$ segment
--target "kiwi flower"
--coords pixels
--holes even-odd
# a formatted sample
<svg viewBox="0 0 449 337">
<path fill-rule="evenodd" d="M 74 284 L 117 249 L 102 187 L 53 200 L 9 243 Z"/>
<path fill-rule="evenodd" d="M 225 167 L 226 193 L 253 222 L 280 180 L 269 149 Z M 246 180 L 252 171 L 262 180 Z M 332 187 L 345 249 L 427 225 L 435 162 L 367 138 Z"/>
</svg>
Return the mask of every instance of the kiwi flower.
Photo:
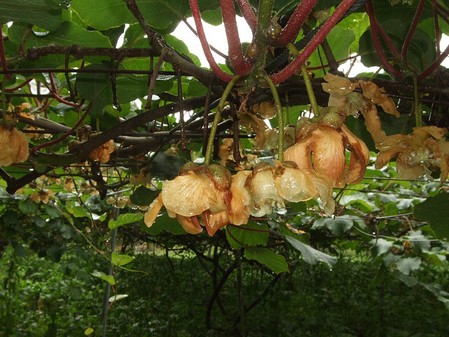
<svg viewBox="0 0 449 337">
<path fill-rule="evenodd" d="M 443 183 L 446 180 L 449 173 L 449 144 L 443 137 L 449 131 L 445 128 L 441 128 L 434 126 L 426 126 L 422 127 L 414 127 L 412 133 L 407 135 L 398 134 L 388 136 L 380 142 L 375 145 L 380 151 L 377 157 L 375 165 L 377 169 L 381 168 L 391 160 L 396 158 L 397 169 L 399 177 L 406 179 L 415 179 L 423 175 L 428 174 L 435 169 L 439 169 L 440 173 L 440 178 Z"/>
<path fill-rule="evenodd" d="M 217 230 L 231 222 L 233 212 L 229 209 L 231 194 L 231 175 L 229 171 L 223 167 L 215 164 L 204 167 L 189 163 L 182 168 L 179 176 L 172 180 L 164 182 L 162 191 L 149 207 L 144 219 L 145 224 L 150 227 L 154 222 L 161 208 L 165 207 L 169 216 L 177 219 L 187 233 L 194 234 L 198 234 L 203 231 L 202 227 L 205 226 L 209 235 L 214 235 Z"/>
<path fill-rule="evenodd" d="M 351 132 L 342 122 L 338 122 L 339 116 L 328 116 L 332 114 L 337 115 L 335 112 L 330 112 L 327 117 L 315 123 L 310 121 L 302 122 L 297 126 L 296 143 L 285 151 L 284 156 L 284 160 L 296 163 L 299 169 L 314 172 L 319 176 L 329 178 L 333 187 L 342 187 L 346 184 L 359 182 L 363 178 L 369 158 L 369 151 L 365 143 Z M 349 164 L 346 161 L 346 153 L 348 150 L 350 155 Z"/>
<path fill-rule="evenodd" d="M 8 166 L 14 163 L 22 162 L 27 160 L 29 155 L 29 145 L 26 136 L 20 131 L 15 128 L 10 129 L 4 126 L 0 126 L 0 146 L 1 150 L 0 155 L 0 167 L 4 166 Z"/>
</svg>

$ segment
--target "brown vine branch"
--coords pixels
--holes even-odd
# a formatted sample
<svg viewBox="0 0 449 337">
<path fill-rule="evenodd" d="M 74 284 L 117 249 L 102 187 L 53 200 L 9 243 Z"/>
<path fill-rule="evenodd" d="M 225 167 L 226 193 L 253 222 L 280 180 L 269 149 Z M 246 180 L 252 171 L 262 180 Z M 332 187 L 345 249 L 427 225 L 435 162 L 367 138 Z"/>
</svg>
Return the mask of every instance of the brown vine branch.
<svg viewBox="0 0 449 337">
<path fill-rule="evenodd" d="M 26 58 L 31 61 L 36 60 L 43 56 L 59 54 L 72 56 L 76 59 L 80 59 L 89 56 L 106 56 L 115 59 L 122 59 L 126 57 L 132 58 L 137 57 L 141 57 L 160 56 L 154 49 L 148 48 L 94 48 L 82 47 L 75 45 L 69 47 L 53 45 L 48 46 L 40 47 L 35 47 L 27 49 Z"/>
</svg>

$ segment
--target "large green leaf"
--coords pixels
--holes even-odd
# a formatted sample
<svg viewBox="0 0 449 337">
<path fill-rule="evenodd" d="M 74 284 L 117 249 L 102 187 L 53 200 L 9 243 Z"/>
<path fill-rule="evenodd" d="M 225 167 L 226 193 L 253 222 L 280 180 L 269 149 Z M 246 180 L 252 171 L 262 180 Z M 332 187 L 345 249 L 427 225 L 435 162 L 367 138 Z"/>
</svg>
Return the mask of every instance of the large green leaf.
<svg viewBox="0 0 449 337">
<path fill-rule="evenodd" d="M 186 16 L 189 11 L 189 5 L 188 1 L 170 0 L 137 0 L 137 3 L 146 21 L 155 29 L 163 33 L 168 33 L 174 30 L 182 19 L 182 18 Z"/>
<path fill-rule="evenodd" d="M 22 0 L 18 1 L 6 0 L 0 0 L 0 22 L 5 23 L 11 21 L 35 25 L 51 31 L 56 29 L 61 24 L 62 20 L 61 16 L 62 10 L 54 1 L 42 0 Z"/>
<path fill-rule="evenodd" d="M 429 223 L 435 234 L 437 238 L 442 239 L 449 239 L 449 193 L 441 193 L 433 197 L 428 198 L 423 202 L 415 205 L 414 210 L 414 214 L 415 218 L 421 221 L 425 221 Z"/>
<path fill-rule="evenodd" d="M 289 268 L 287 263 L 284 257 L 267 248 L 263 247 L 249 247 L 245 249 L 244 257 L 250 260 L 254 260 L 264 265 L 270 269 L 277 274 L 284 272 L 288 272 Z"/>
<path fill-rule="evenodd" d="M 58 29 L 42 36 L 38 36 L 34 34 L 30 34 L 26 40 L 26 47 L 37 47 L 50 45 L 55 44 L 53 45 L 69 46 L 76 45 L 82 47 L 103 47 L 107 48 L 112 47 L 109 39 L 98 31 L 88 30 L 73 22 L 69 21 L 64 21 L 58 28 Z"/>
<path fill-rule="evenodd" d="M 120 103 L 126 103 L 131 101 L 137 98 L 142 98 L 148 94 L 148 76 L 142 75 L 131 75 L 127 74 L 118 76 L 116 82 L 117 88 L 117 93 L 118 99 Z M 167 78 L 156 80 L 155 87 L 153 93 L 156 94 L 167 91 L 171 89 L 173 85 L 173 78 L 169 77 L 165 77 Z"/>
<path fill-rule="evenodd" d="M 100 118 L 104 113 L 104 107 L 109 104 L 112 104 L 113 98 L 110 74 L 98 72 L 100 73 L 79 73 L 77 76 L 76 85 L 78 93 L 81 97 L 88 99 L 92 104 L 90 115 L 94 118 Z M 101 70 L 110 68 L 108 66 L 101 64 L 92 64 L 84 68 L 87 69 L 97 69 Z"/>
<path fill-rule="evenodd" d="M 226 226 L 226 233 L 227 239 L 231 246 L 236 249 L 243 247 L 258 246 L 258 245 L 263 246 L 267 244 L 268 240 L 268 224 L 260 224 L 253 222 L 251 222 L 246 225 L 240 226 Z"/>
<path fill-rule="evenodd" d="M 124 1 L 116 0 L 98 0 L 94 1 L 88 0 L 71 0 L 71 9 L 77 12 L 77 13 L 88 26 L 100 30 L 104 30 L 119 26 L 125 23 L 136 21 L 128 9 Z"/>
<path fill-rule="evenodd" d="M 330 269 L 334 263 L 338 260 L 334 257 L 317 250 L 310 246 L 290 236 L 284 236 L 289 243 L 297 250 L 300 251 L 303 258 L 305 262 L 313 265 L 322 262 L 326 263 Z"/>
<path fill-rule="evenodd" d="M 390 37 L 396 48 L 400 51 L 410 26 L 417 7 L 406 4 L 391 6 L 388 1 L 379 0 L 374 2 L 376 18 L 383 29 Z M 433 26 L 424 22 L 424 24 L 418 26 L 413 36 L 407 56 L 406 63 L 416 69 L 422 69 L 430 64 L 435 58 L 435 39 Z M 360 46 L 359 52 L 362 56 L 361 60 L 365 66 L 379 66 L 379 60 L 374 48 L 370 31 L 366 31 L 359 40 Z M 432 17 L 432 13 L 431 6 L 424 6 L 424 9 L 421 20 Z M 386 55 L 393 61 L 392 54 L 385 47 Z"/>
</svg>

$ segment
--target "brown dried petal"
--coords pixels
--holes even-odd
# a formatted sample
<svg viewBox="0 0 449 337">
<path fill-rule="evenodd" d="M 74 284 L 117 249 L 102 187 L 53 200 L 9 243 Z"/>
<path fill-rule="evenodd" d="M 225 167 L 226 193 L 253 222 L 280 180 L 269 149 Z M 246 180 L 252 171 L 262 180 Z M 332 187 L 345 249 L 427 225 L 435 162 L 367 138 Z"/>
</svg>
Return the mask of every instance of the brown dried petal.
<svg viewBox="0 0 449 337">
<path fill-rule="evenodd" d="M 383 110 L 387 113 L 396 116 L 394 117 L 399 117 L 400 115 L 399 111 L 397 110 L 396 105 L 393 101 L 385 92 L 383 88 L 379 88 L 376 84 L 372 82 L 364 81 L 360 80 L 359 82 L 361 86 L 364 96 L 369 99 L 375 104 L 381 106 Z"/>
</svg>

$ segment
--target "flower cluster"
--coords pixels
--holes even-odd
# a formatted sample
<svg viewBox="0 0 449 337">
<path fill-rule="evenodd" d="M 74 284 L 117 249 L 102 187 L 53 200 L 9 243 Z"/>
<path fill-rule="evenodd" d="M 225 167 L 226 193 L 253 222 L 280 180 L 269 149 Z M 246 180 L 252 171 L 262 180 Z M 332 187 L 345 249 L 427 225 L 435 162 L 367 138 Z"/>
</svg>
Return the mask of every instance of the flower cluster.
<svg viewBox="0 0 449 337">
<path fill-rule="evenodd" d="M 320 197 L 323 208 L 326 213 L 333 213 L 335 205 L 332 195 L 332 182 L 326 177 L 313 172 L 299 169 L 296 164 L 287 162 L 282 164 L 278 162 L 274 164 L 263 163 L 258 165 L 252 170 L 242 170 L 233 175 L 225 168 L 219 165 L 200 166 L 190 163 L 186 165 L 175 179 L 165 182 L 162 191 L 149 207 L 144 219 L 146 225 L 151 227 L 162 207 L 165 207 L 169 216 L 177 219 L 187 233 L 196 234 L 201 233 L 205 227 L 209 235 L 214 235 L 220 228 L 229 224 L 240 225 L 247 224 L 250 216 L 259 217 L 270 214 L 276 209 L 284 208 L 286 202 L 298 202 Z"/>
</svg>

